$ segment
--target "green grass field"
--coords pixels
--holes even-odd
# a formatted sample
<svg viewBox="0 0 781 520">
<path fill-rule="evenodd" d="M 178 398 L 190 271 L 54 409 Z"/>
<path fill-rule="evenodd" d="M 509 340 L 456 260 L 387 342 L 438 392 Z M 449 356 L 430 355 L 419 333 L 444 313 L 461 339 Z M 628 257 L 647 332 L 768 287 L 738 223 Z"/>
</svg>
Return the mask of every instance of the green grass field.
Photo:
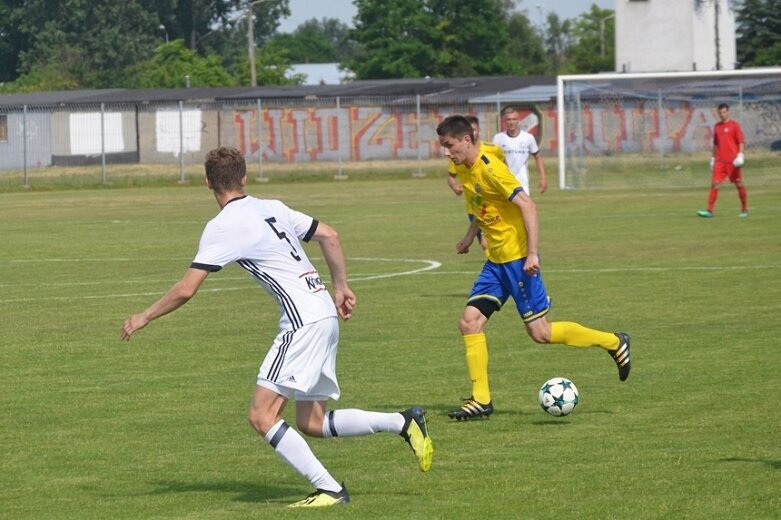
<svg viewBox="0 0 781 520">
<path fill-rule="evenodd" d="M 248 193 L 281 200 L 340 229 L 358 306 L 355 317 L 343 326 L 339 365 L 342 398 L 335 406 L 394 411 L 416 404 L 426 406 L 436 450 L 433 470 L 423 475 L 405 443 L 394 435 L 309 441 L 336 479 L 345 480 L 354 501 L 347 506 L 317 512 L 288 510 L 285 506 L 310 492 L 309 484 L 285 465 L 245 421 L 258 366 L 276 332 L 278 313 L 275 303 L 235 266 L 211 276 L 193 302 L 139 332 L 128 345 L 119 341 L 122 320 L 150 304 L 181 276 L 194 255 L 202 227 L 218 210 L 210 192 L 201 185 L 0 193 L 0 401 L 1 405 L 0 514 L 2 518 L 236 519 L 240 518 L 619 519 L 771 519 L 781 512 L 781 355 L 781 185 L 769 176 L 759 183 L 748 177 L 751 217 L 742 220 L 733 187 L 723 189 L 714 220 L 696 218 L 708 194 L 704 183 L 672 188 L 552 190 L 539 197 L 543 274 L 554 305 L 550 318 L 632 333 L 633 371 L 627 383 L 619 383 L 613 361 L 601 350 L 535 345 L 525 334 L 512 305 L 495 315 L 488 327 L 493 397 L 498 412 L 485 422 L 452 423 L 444 414 L 470 393 L 457 321 L 481 262 L 480 251 L 455 256 L 453 247 L 467 227 L 462 205 L 438 178 L 252 184 Z M 535 400 L 539 384 L 559 374 L 577 383 L 582 401 L 571 416 L 559 420 L 544 413 Z M 309 252 L 326 276 L 327 271 L 315 245 Z"/>
</svg>

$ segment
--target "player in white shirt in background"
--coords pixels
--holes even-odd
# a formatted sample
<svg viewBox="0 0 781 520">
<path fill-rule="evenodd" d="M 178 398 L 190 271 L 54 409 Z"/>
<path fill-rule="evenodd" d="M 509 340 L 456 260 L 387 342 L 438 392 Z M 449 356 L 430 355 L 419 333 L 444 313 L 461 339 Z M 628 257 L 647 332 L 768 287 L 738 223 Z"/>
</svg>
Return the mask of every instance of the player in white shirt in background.
<svg viewBox="0 0 781 520">
<path fill-rule="evenodd" d="M 521 128 L 522 124 L 517 109 L 511 106 L 507 106 L 500 112 L 506 130 L 496 134 L 491 141 L 500 147 L 504 153 L 504 161 L 527 193 L 527 195 L 531 195 L 530 187 L 529 172 L 527 164 L 530 155 L 533 156 L 539 173 L 539 187 L 540 193 L 544 193 L 547 189 L 548 184 L 542 157 L 534 136 Z"/>
<path fill-rule="evenodd" d="M 313 453 L 303 437 L 286 423 L 282 415 L 289 399 L 296 399 L 296 424 L 301 431 L 312 437 L 347 437 L 386 432 L 399 434 L 410 444 L 422 471 L 429 471 L 434 452 L 422 407 L 414 407 L 394 414 L 352 409 L 326 411 L 327 399 L 339 399 L 340 392 L 335 372 L 339 327 L 337 315 L 347 321 L 351 316 L 357 299 L 348 285 L 344 258 L 338 233 L 331 227 L 291 208 L 279 201 L 259 199 L 245 194 L 246 163 L 238 149 L 221 147 L 208 153 L 205 165 L 207 186 L 212 189 L 221 211 L 205 226 L 196 256 L 181 280 L 172 286 L 166 294 L 142 312 L 131 316 L 123 324 L 122 339 L 129 340 L 133 334 L 153 320 L 178 309 L 193 297 L 208 275 L 234 262 L 249 273 L 277 302 L 281 311 L 280 330 L 260 368 L 248 415 L 250 424 L 275 450 L 282 459 L 312 483 L 316 490 L 302 501 L 294 503 L 290 507 L 321 507 L 350 502 L 346 488 L 335 480 Z M 317 270 L 309 260 L 301 244 L 311 240 L 317 242 L 329 268 L 333 293 L 333 301 Z M 213 309 L 211 319 L 219 320 L 219 313 L 236 313 L 237 309 Z"/>
</svg>

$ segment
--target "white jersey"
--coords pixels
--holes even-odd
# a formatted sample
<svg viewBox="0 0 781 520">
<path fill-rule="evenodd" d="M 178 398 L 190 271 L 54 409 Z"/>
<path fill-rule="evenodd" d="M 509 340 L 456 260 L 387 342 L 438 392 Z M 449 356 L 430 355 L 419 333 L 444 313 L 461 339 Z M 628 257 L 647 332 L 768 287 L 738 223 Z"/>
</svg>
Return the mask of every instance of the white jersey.
<svg viewBox="0 0 781 520">
<path fill-rule="evenodd" d="M 248 195 L 230 201 L 206 226 L 202 234 L 198 251 L 190 267 L 214 272 L 235 261 L 250 274 L 278 303 L 281 311 L 280 330 L 296 330 L 303 326 L 325 318 L 337 316 L 335 305 L 317 271 L 308 258 L 301 244 L 301 240 L 308 241 L 317 228 L 318 221 L 288 207 L 278 200 L 261 200 Z"/>
<path fill-rule="evenodd" d="M 521 129 L 516 137 L 510 137 L 506 132 L 502 132 L 495 135 L 492 140 L 494 144 L 498 145 L 503 151 L 505 156 L 505 162 L 520 183 L 527 194 L 530 194 L 529 172 L 527 164 L 530 155 L 537 154 L 539 150 L 537 143 L 533 135 Z"/>
</svg>

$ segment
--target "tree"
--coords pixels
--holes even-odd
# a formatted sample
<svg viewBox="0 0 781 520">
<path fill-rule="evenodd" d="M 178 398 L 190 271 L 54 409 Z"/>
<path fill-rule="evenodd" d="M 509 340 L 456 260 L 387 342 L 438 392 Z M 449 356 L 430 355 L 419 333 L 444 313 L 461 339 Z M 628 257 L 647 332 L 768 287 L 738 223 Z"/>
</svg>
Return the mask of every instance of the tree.
<svg viewBox="0 0 781 520">
<path fill-rule="evenodd" d="M 240 10 L 234 12 L 224 21 L 212 25 L 211 30 L 199 36 L 194 49 L 202 56 L 215 55 L 222 57 L 222 66 L 235 76 L 241 75 L 244 67 L 249 75 L 248 54 L 248 21 L 247 10 L 248 0 L 235 0 L 236 5 L 240 5 Z M 262 47 L 267 44 L 279 25 L 280 18 L 289 15 L 289 0 L 266 0 L 259 2 L 252 6 L 252 14 L 254 42 L 256 48 L 256 71 L 258 75 L 262 74 L 258 69 L 262 67 L 259 55 Z M 290 62 L 285 60 L 283 53 L 271 52 L 275 57 L 272 62 L 282 64 L 286 70 Z M 248 86 L 250 82 L 248 74 L 246 82 L 238 82 Z"/>
<path fill-rule="evenodd" d="M 18 76 L 19 60 L 19 53 L 30 46 L 30 35 L 24 33 L 21 29 L 21 10 L 20 5 L 24 3 L 23 0 L 18 0 L 14 2 L 8 1 L 0 3 L 0 82 L 5 82 L 14 80 Z"/>
<path fill-rule="evenodd" d="M 501 0 L 484 0 L 477 5 L 459 0 L 429 0 L 430 9 L 439 30 L 443 33 L 444 39 L 443 46 L 439 51 L 439 57 L 436 75 L 446 77 L 464 77 L 486 75 L 498 75 L 510 73 L 513 66 L 507 52 L 508 37 L 507 28 L 507 20 L 512 3 Z"/>
<path fill-rule="evenodd" d="M 75 79 L 67 73 L 67 68 L 54 63 L 34 69 L 36 70 L 19 77 L 14 81 L 5 83 L 0 83 L 0 93 L 4 94 L 15 93 L 24 93 L 46 91 L 77 90 L 79 86 Z"/>
<path fill-rule="evenodd" d="M 507 50 L 508 56 L 513 63 L 512 68 L 513 73 L 525 75 L 547 74 L 551 67 L 550 62 L 543 46 L 543 42 L 538 33 L 534 28 L 526 15 L 519 13 L 515 13 L 510 18 L 507 25 L 508 39 Z"/>
<path fill-rule="evenodd" d="M 165 27 L 170 39 L 183 39 L 187 48 L 193 50 L 198 49 L 204 38 L 227 27 L 232 24 L 232 15 L 241 8 L 242 0 L 174 0 L 174 8 L 161 13 L 161 22 Z"/>
<path fill-rule="evenodd" d="M 352 37 L 358 44 L 355 57 L 347 62 L 347 68 L 355 72 L 358 79 L 402 78 L 421 77 L 434 74 L 432 67 L 437 58 L 436 45 L 439 35 L 434 27 L 424 2 L 416 0 L 399 0 L 389 3 L 378 0 L 354 0 L 357 11 Z"/>
<path fill-rule="evenodd" d="M 126 0 L 119 2 L 108 0 L 64 0 L 59 2 L 51 0 L 29 0 L 20 4 L 15 14 L 19 23 L 19 32 L 30 41 L 19 54 L 18 71 L 24 76 L 27 83 L 39 68 L 51 71 L 61 70 L 65 78 L 71 78 L 76 88 L 102 88 L 120 86 L 128 79 L 125 70 L 130 66 L 150 55 L 159 40 L 159 25 L 156 13 L 149 7 L 157 3 L 150 0 Z"/>
<path fill-rule="evenodd" d="M 614 18 L 614 12 L 609 9 L 601 9 L 592 3 L 591 10 L 576 18 L 571 32 L 575 42 L 571 49 L 571 65 L 573 72 L 581 74 L 615 71 Z"/>
<path fill-rule="evenodd" d="M 349 38 L 349 27 L 337 19 L 323 18 L 322 22 L 312 18 L 297 27 L 293 33 L 287 34 L 277 34 L 266 44 L 273 48 L 286 50 L 288 57 L 292 63 L 325 63 L 346 61 L 351 58 L 354 44 Z"/>
<path fill-rule="evenodd" d="M 556 74 L 563 72 L 567 65 L 567 57 L 570 51 L 572 45 L 571 26 L 570 20 L 561 20 L 556 13 L 552 12 L 547 15 L 546 22 L 544 44 L 546 52 L 549 58 L 553 73 Z"/>
<path fill-rule="evenodd" d="M 777 42 L 769 47 L 760 50 L 753 61 L 752 65 L 766 67 L 777 66 L 781 66 L 781 42 Z"/>
<path fill-rule="evenodd" d="M 778 47 L 781 43 L 781 0 L 744 0 L 736 7 L 737 29 L 737 55 L 740 66 L 744 67 L 780 64 Z"/>
<path fill-rule="evenodd" d="M 305 75 L 299 74 L 290 75 L 291 63 L 285 52 L 266 45 L 258 50 L 256 54 L 256 77 L 258 85 L 277 85 L 302 84 L 305 79 Z M 240 85 L 250 85 L 250 69 L 248 57 L 246 57 L 239 65 L 237 73 L 237 80 Z"/>
<path fill-rule="evenodd" d="M 222 77 L 226 70 L 235 75 L 247 59 L 247 0 L 71 0 L 7 0 L 0 5 L 0 81 L 11 81 L 3 89 L 48 90 L 55 88 L 106 88 L 138 85 L 139 64 L 148 62 L 155 54 L 155 49 L 167 39 L 172 40 L 181 39 L 185 46 L 202 57 L 177 55 L 191 66 L 213 64 L 218 67 L 213 78 L 199 73 L 198 78 L 208 84 L 228 84 L 234 81 Z M 289 14 L 289 0 L 266 0 L 253 6 L 256 42 L 265 42 L 278 27 L 280 17 Z M 164 80 L 162 86 L 172 84 L 170 79 L 160 76 Z"/>
<path fill-rule="evenodd" d="M 186 83 L 185 77 L 189 75 L 189 84 L 193 87 L 207 87 L 230 86 L 235 85 L 235 79 L 220 65 L 220 60 L 217 56 L 199 57 L 196 53 L 185 47 L 183 40 L 175 40 L 157 47 L 152 60 L 138 64 L 134 84 L 128 86 L 143 88 L 183 88 Z"/>
<path fill-rule="evenodd" d="M 502 0 L 485 0 L 476 5 L 454 0 L 400 0 L 390 3 L 380 0 L 356 0 L 357 13 L 352 38 L 357 42 L 356 55 L 345 64 L 361 79 L 443 77 L 507 74 L 512 67 L 506 48 L 508 40 L 506 22 L 508 3 Z"/>
</svg>

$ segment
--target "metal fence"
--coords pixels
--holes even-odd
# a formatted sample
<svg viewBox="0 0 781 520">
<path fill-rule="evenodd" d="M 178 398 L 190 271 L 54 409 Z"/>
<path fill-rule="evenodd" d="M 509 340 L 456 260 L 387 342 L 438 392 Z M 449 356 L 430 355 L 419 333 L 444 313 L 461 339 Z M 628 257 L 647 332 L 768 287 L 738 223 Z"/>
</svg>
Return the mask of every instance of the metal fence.
<svg viewBox="0 0 781 520">
<path fill-rule="evenodd" d="M 348 168 L 370 171 L 403 163 L 416 174 L 443 157 L 435 131 L 440 120 L 455 113 L 476 115 L 481 123 L 481 138 L 489 141 L 501 128 L 498 114 L 505 105 L 517 107 L 525 129 L 535 135 L 544 156 L 559 156 L 560 187 L 594 185 L 600 172 L 636 170 L 625 158 L 657 159 L 663 167 L 688 155 L 709 153 L 712 127 L 717 118 L 716 103 L 726 101 L 733 106 L 733 116 L 743 124 L 748 150 L 779 154 L 774 147 L 781 147 L 781 73 L 773 72 L 760 76 L 727 79 L 630 77 L 626 75 L 560 78 L 559 96 L 552 87 L 539 87 L 533 92 L 509 92 L 466 99 L 441 95 L 268 98 L 158 102 L 0 106 L 0 182 L 19 182 L 30 187 L 39 175 L 68 176 L 88 171 L 105 184 L 114 179 L 148 175 L 186 179 L 188 174 L 201 173 L 205 153 L 218 146 L 233 146 L 244 152 L 251 177 L 264 181 L 269 174 L 326 170 L 341 179 Z"/>
<path fill-rule="evenodd" d="M 739 122 L 743 129 L 748 167 L 756 166 L 760 158 L 770 171 L 781 164 L 781 69 L 716 72 L 643 74 L 621 74 L 560 77 L 559 132 L 564 145 L 559 151 L 560 186 L 573 188 L 599 185 L 617 172 L 626 177 L 636 174 L 647 177 L 648 165 L 654 165 L 656 170 L 673 168 L 685 173 L 688 159 L 704 170 L 712 153 L 714 124 L 719 121 L 717 106 L 722 103 L 729 105 L 731 118 Z M 641 160 L 643 165 L 635 167 Z"/>
<path fill-rule="evenodd" d="M 221 146 L 233 146 L 244 152 L 250 171 L 263 180 L 268 168 L 280 164 L 305 165 L 309 163 L 330 164 L 338 177 L 347 163 L 373 161 L 414 161 L 420 173 L 423 162 L 442 156 L 435 129 L 440 120 L 453 113 L 474 114 L 481 120 L 482 136 L 489 140 L 499 129 L 499 110 L 512 100 L 498 95 L 493 99 L 474 102 L 429 103 L 424 96 L 352 98 L 346 101 L 339 98 L 251 99 L 216 101 L 160 103 L 39 106 L 0 109 L 0 174 L 22 171 L 22 182 L 28 187 L 33 172 L 57 172 L 85 166 L 99 166 L 101 182 L 109 182 L 111 176 L 133 174 L 135 166 L 153 166 L 163 174 L 177 174 L 183 181 L 189 166 L 201 165 L 208 150 Z M 554 105 L 551 100 L 540 103 L 516 103 L 529 113 L 541 114 Z M 541 138 L 544 126 L 538 118 L 531 129 Z"/>
</svg>

